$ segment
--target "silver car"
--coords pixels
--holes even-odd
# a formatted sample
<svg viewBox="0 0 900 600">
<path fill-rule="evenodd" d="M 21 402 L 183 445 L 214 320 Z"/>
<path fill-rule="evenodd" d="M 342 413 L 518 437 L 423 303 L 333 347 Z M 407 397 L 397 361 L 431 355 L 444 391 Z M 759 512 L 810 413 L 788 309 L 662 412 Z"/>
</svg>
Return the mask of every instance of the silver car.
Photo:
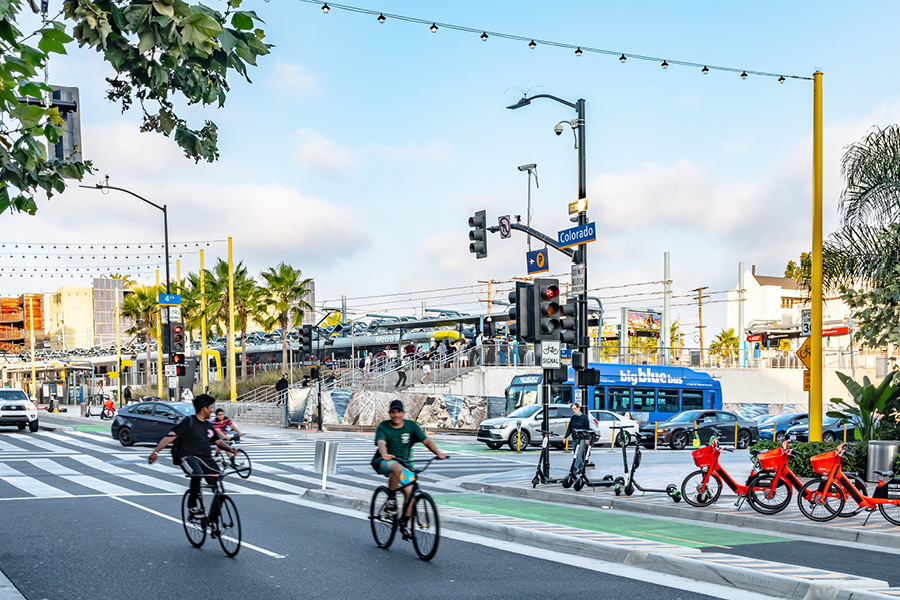
<svg viewBox="0 0 900 600">
<path fill-rule="evenodd" d="M 505 417 L 486 420 L 479 425 L 477 436 L 477 440 L 485 443 L 490 449 L 500 449 L 505 443 L 513 451 L 520 447 L 525 449 L 530 445 L 540 445 L 543 413 L 541 404 L 533 404 L 518 408 Z M 559 437 L 551 437 L 551 445 L 562 448 L 565 442 L 563 438 L 569 421 L 574 413 L 569 405 L 555 404 L 549 406 L 549 431 Z"/>
</svg>

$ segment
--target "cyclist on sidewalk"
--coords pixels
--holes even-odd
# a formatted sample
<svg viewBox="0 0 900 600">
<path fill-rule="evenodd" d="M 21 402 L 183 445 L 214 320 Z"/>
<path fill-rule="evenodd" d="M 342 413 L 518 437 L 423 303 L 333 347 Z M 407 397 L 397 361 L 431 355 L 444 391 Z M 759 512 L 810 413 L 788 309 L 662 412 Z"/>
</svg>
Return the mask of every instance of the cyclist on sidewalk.
<svg viewBox="0 0 900 600">
<path fill-rule="evenodd" d="M 212 424 L 209 420 L 213 410 L 214 398 L 206 393 L 194 397 L 193 403 L 196 414 L 185 418 L 171 429 L 166 437 L 162 439 L 148 458 L 148 463 L 153 464 L 157 459 L 159 452 L 177 440 L 173 453 L 173 462 L 179 465 L 190 478 L 188 508 L 192 518 L 199 518 L 203 516 L 203 509 L 197 505 L 200 492 L 201 477 L 193 475 L 205 475 L 208 483 L 215 484 L 215 477 L 219 471 L 210 451 L 211 441 L 233 457 L 237 452 L 218 437 Z M 211 524 L 216 524 L 219 509 L 218 502 L 213 501 L 208 517 Z M 220 533 L 214 528 L 211 533 L 211 537 L 216 538 Z"/>
<path fill-rule="evenodd" d="M 385 511 L 396 515 L 398 508 L 394 495 L 399 485 L 408 500 L 410 485 L 415 479 L 415 475 L 411 469 L 394 459 L 405 461 L 411 468 L 410 458 L 412 446 L 419 441 L 441 460 L 447 458 L 425 434 L 419 426 L 413 421 L 405 419 L 405 410 L 401 400 L 393 400 L 389 406 L 390 419 L 381 422 L 376 429 L 375 442 L 378 449 L 371 463 L 377 473 L 388 476 L 388 485 L 391 495 L 385 505 Z M 407 525 L 412 509 L 411 501 L 400 521 L 402 535 L 405 540 L 410 539 Z"/>
</svg>

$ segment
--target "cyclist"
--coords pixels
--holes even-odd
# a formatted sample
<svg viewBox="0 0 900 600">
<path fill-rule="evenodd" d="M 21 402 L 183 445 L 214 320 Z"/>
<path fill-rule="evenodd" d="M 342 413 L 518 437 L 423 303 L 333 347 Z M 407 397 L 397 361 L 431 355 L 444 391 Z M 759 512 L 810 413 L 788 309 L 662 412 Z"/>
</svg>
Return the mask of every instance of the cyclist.
<svg viewBox="0 0 900 600">
<path fill-rule="evenodd" d="M 176 425 L 172 429 L 159 443 L 148 458 L 148 463 L 153 464 L 158 457 L 159 452 L 177 440 L 176 445 L 173 450 L 173 462 L 179 465 L 190 478 L 188 505 L 191 518 L 199 518 L 203 516 L 203 509 L 197 504 L 200 492 L 201 478 L 191 475 L 205 475 L 208 483 L 215 484 L 215 477 L 219 472 L 211 454 L 210 447 L 212 439 L 220 449 L 234 456 L 237 452 L 220 439 L 216 439 L 217 434 L 209 419 L 213 411 L 214 398 L 206 393 L 194 397 L 193 404 L 196 414 L 185 418 Z M 219 510 L 218 502 L 214 501 L 210 508 L 209 521 L 216 524 Z M 211 537 L 217 538 L 219 533 L 214 524 Z"/>
<path fill-rule="evenodd" d="M 419 426 L 413 421 L 405 419 L 405 410 L 401 400 L 392 400 L 389 406 L 389 420 L 382 421 L 376 428 L 375 443 L 378 448 L 372 460 L 372 467 L 380 474 L 388 476 L 388 487 L 391 494 L 385 505 L 385 511 L 395 515 L 398 509 L 395 496 L 398 486 L 402 489 L 404 496 L 408 499 L 411 490 L 410 485 L 415 479 L 415 473 L 395 459 L 400 459 L 409 464 L 412 446 L 420 441 L 440 460 L 447 458 L 425 434 Z M 407 528 L 407 524 L 412 512 L 412 503 L 410 503 L 399 521 L 404 540 L 411 539 Z"/>
</svg>

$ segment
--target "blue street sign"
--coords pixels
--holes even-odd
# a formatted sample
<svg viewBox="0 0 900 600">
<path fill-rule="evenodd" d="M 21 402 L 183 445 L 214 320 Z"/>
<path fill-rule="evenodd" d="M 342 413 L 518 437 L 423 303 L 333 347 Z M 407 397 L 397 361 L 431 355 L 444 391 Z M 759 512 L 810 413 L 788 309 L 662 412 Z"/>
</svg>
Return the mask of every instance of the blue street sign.
<svg viewBox="0 0 900 600">
<path fill-rule="evenodd" d="M 589 242 L 596 241 L 596 232 L 595 223 L 590 223 L 558 232 L 558 241 L 560 248 L 567 248 Z"/>
<path fill-rule="evenodd" d="M 158 294 L 158 304 L 163 305 L 181 305 L 181 296 L 177 294 Z"/>
<path fill-rule="evenodd" d="M 560 351 L 560 358 L 563 359 L 571 359 L 572 350 L 569 348 L 562 348 Z"/>
<path fill-rule="evenodd" d="M 527 264 L 527 273 L 530 275 L 549 271 L 549 262 L 547 250 L 546 248 L 525 253 L 526 254 Z"/>
</svg>

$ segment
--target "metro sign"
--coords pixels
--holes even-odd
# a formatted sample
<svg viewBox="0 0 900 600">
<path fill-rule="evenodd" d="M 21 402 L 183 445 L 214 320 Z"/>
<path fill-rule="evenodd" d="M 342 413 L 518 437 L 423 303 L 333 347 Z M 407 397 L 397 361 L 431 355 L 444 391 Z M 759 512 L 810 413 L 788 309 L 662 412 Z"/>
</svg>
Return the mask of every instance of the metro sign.
<svg viewBox="0 0 900 600">
<path fill-rule="evenodd" d="M 836 327 L 825 329 L 823 329 L 822 335 L 825 336 L 845 335 L 849 334 L 849 326 L 842 326 L 840 327 Z"/>
</svg>

